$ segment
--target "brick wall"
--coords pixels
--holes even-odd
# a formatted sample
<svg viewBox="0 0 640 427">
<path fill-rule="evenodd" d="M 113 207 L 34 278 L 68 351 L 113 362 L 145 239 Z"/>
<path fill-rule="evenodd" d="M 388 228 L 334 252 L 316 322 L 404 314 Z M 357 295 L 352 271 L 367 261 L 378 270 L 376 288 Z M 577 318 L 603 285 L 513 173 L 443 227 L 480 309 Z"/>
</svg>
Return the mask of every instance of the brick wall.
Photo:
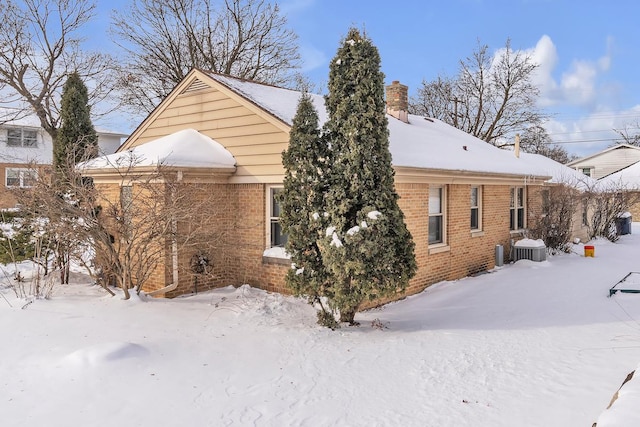
<svg viewBox="0 0 640 427">
<path fill-rule="evenodd" d="M 400 196 L 399 204 L 404 213 L 406 222 L 415 242 L 418 271 L 407 290 L 408 294 L 419 292 L 431 284 L 444 280 L 454 280 L 491 269 L 495 266 L 495 245 L 503 244 L 506 263 L 508 255 L 511 236 L 509 230 L 509 213 L 510 199 L 509 186 L 489 185 L 482 186 L 482 231 L 471 233 L 470 226 L 470 185 L 447 185 L 447 238 L 448 250 L 430 252 L 428 241 L 428 210 L 429 184 L 398 184 L 396 188 Z M 234 273 L 236 284 L 247 283 L 270 291 L 288 293 L 283 279 L 290 264 L 286 261 L 279 262 L 261 258 L 266 244 L 265 186 L 261 185 L 234 185 L 232 191 L 236 195 L 234 209 L 237 214 L 235 228 L 237 232 L 238 241 L 230 268 Z M 539 188 L 530 186 L 527 189 L 527 206 L 532 213 L 539 208 Z"/>
<path fill-rule="evenodd" d="M 6 184 L 6 175 L 7 169 L 13 168 L 16 169 L 30 169 L 31 165 L 6 163 L 0 163 L 0 209 L 15 208 L 18 202 L 16 195 L 16 191 L 30 191 L 30 188 L 7 187 Z M 46 174 L 50 172 L 50 168 L 41 166 L 34 167 L 38 170 L 38 174 Z"/>
<path fill-rule="evenodd" d="M 416 246 L 416 254 L 419 270 L 407 289 L 408 294 L 419 292 L 431 284 L 445 280 L 454 280 L 491 269 L 495 266 L 495 245 L 503 244 L 507 254 L 509 241 L 509 186 L 482 186 L 482 231 L 472 233 L 470 227 L 470 197 L 471 185 L 447 185 L 447 203 L 446 246 L 438 249 L 428 247 L 428 206 L 429 184 L 399 184 L 396 189 L 400 195 L 400 206 L 405 214 L 405 221 L 414 238 Z"/>
<path fill-rule="evenodd" d="M 480 231 L 471 233 L 470 224 L 470 185 L 447 185 L 447 204 L 446 247 L 436 250 L 428 245 L 428 214 L 429 184 L 397 184 L 397 190 L 400 196 L 399 204 L 404 213 L 406 222 L 415 242 L 418 271 L 407 290 L 407 294 L 417 293 L 433 283 L 445 280 L 454 280 L 491 269 L 495 266 L 495 247 L 498 243 L 504 246 L 505 262 L 508 262 L 510 238 L 509 223 L 510 187 L 505 185 L 482 185 L 482 226 Z M 214 270 L 207 276 L 198 276 L 198 291 L 220 286 L 249 284 L 273 292 L 290 293 L 283 280 L 290 265 L 289 261 L 262 257 L 267 241 L 265 184 L 200 184 L 198 188 L 202 198 L 215 193 L 217 210 L 207 213 L 211 220 L 206 222 L 206 236 L 216 235 L 218 240 L 214 246 L 209 248 Z M 178 288 L 167 296 L 193 292 L 196 278 L 190 271 L 190 261 L 195 249 L 192 245 L 181 250 L 179 256 L 180 281 Z M 171 283 L 171 254 L 168 245 L 164 265 L 159 265 L 144 290 L 157 289 Z M 527 215 L 539 215 L 540 187 L 527 186 Z M 117 185 L 103 190 L 110 197 L 117 196 Z"/>
<path fill-rule="evenodd" d="M 14 208 L 17 202 L 16 198 L 12 189 L 6 186 L 6 171 L 7 165 L 0 164 L 0 176 L 1 180 L 0 187 L 0 208 L 3 209 L 10 208 Z"/>
</svg>

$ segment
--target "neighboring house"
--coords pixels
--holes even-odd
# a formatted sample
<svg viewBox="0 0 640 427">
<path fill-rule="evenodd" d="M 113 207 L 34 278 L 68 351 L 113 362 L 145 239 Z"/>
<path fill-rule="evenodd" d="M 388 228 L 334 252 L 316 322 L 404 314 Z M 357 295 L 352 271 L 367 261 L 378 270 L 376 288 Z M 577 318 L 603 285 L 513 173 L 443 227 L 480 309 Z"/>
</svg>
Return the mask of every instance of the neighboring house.
<svg viewBox="0 0 640 427">
<path fill-rule="evenodd" d="M 604 177 L 598 181 L 601 190 L 610 191 L 616 191 L 625 190 L 631 193 L 631 200 L 636 201 L 636 202 L 632 204 L 629 210 L 633 217 L 636 221 L 640 220 L 640 160 L 618 171 Z"/>
<path fill-rule="evenodd" d="M 575 198 L 577 207 L 573 213 L 571 234 L 573 239 L 577 238 L 582 241 L 586 241 L 590 240 L 590 233 L 589 224 L 593 209 L 587 202 L 587 199 L 580 196 L 587 191 L 593 191 L 597 189 L 597 180 L 588 176 L 581 172 L 547 157 L 538 154 L 522 153 L 521 157 L 552 177 L 548 182 L 549 186 L 542 190 L 543 194 L 543 215 L 544 213 L 544 200 L 554 196 L 553 192 L 555 187 L 562 185 L 570 189 Z"/>
<path fill-rule="evenodd" d="M 186 182 L 201 185 L 204 191 L 218 192 L 224 197 L 223 212 L 207 226 L 225 231 L 225 249 L 209 255 L 220 274 L 206 286 L 250 284 L 270 291 L 288 292 L 283 278 L 291 264 L 282 248 L 286 239 L 280 232 L 276 194 L 281 189 L 284 175 L 282 153 L 287 147 L 290 130 L 300 96 L 299 92 L 199 71 L 193 69 L 161 104 L 147 117 L 114 155 L 83 164 L 85 175 L 92 176 L 97 187 L 110 199 L 119 197 L 122 170 L 116 164 L 131 152 L 147 161 L 131 170 L 131 175 L 151 166 L 162 164 Z M 541 214 L 541 192 L 552 176 L 534 162 L 497 148 L 440 121 L 407 114 L 407 87 L 396 81 L 386 88 L 391 151 L 400 206 L 415 243 L 418 272 L 409 285 L 407 293 L 415 293 L 436 282 L 457 279 L 494 268 L 496 245 L 502 245 L 508 255 L 511 242 L 523 236 L 528 223 Z M 166 264 L 158 267 L 158 274 L 144 285 L 144 290 L 171 296 L 194 291 L 188 268 L 192 253 L 172 253 L 171 245 L 167 245 Z M 323 96 L 311 95 L 322 122 L 327 120 Z"/>
<path fill-rule="evenodd" d="M 592 178 L 599 179 L 622 169 L 634 163 L 640 161 L 640 147 L 633 146 L 628 144 L 620 144 L 608 148 L 592 155 L 575 160 L 566 165 L 575 169 Z"/>
<path fill-rule="evenodd" d="M 16 207 L 16 200 L 10 189 L 30 187 L 36 178 L 38 173 L 46 173 L 52 163 L 53 153 L 53 146 L 51 138 L 39 125 L 37 118 L 31 116 L 16 120 L 0 123 L 0 176 L 3 180 L 0 190 L 0 209 Z M 100 129 L 96 129 L 98 133 L 98 141 L 100 154 L 109 154 L 115 152 L 121 144 L 123 138 L 128 135 Z"/>
</svg>

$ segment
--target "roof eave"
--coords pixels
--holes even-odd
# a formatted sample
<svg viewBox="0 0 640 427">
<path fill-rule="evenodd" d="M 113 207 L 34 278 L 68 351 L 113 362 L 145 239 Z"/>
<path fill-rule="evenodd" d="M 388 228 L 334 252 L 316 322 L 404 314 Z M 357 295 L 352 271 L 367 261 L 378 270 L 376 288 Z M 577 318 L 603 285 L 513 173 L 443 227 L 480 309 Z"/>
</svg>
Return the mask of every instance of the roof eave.
<svg viewBox="0 0 640 427">
<path fill-rule="evenodd" d="M 117 167 L 91 168 L 81 169 L 80 173 L 85 176 L 91 177 L 98 181 L 121 182 L 126 182 L 146 180 L 152 179 L 162 181 L 165 176 L 181 173 L 181 180 L 189 182 L 195 181 L 200 182 L 216 182 L 225 181 L 236 172 L 236 166 L 206 167 L 164 166 L 161 167 L 155 166 Z"/>
<path fill-rule="evenodd" d="M 548 175 L 541 175 L 533 174 L 529 175 L 474 171 L 425 168 L 402 166 L 394 166 L 396 182 L 405 183 L 433 183 L 452 184 L 491 183 L 507 185 L 507 184 L 521 183 L 541 185 L 553 178 Z"/>
</svg>

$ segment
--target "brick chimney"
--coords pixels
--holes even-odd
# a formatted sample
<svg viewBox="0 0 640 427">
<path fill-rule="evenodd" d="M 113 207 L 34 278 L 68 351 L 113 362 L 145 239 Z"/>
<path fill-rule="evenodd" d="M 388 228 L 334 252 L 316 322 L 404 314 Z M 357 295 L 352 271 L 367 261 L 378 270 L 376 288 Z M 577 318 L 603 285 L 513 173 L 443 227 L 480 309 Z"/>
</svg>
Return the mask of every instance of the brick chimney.
<svg viewBox="0 0 640 427">
<path fill-rule="evenodd" d="M 408 124 L 408 86 L 400 84 L 400 82 L 396 80 L 391 83 L 391 85 L 386 86 L 386 112 L 390 115 Z"/>
</svg>

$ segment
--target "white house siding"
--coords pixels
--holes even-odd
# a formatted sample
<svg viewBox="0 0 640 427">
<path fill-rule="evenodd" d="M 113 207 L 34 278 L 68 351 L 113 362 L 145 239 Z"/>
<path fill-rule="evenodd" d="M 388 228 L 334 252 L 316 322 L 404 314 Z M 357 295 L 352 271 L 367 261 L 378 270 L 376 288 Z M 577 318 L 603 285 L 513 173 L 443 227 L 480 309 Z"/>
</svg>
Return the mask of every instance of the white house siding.
<svg viewBox="0 0 640 427">
<path fill-rule="evenodd" d="M 594 155 L 583 158 L 570 163 L 569 166 L 580 171 L 585 168 L 591 168 L 591 177 L 598 179 L 608 175 L 628 166 L 636 162 L 640 161 L 640 148 L 626 145 L 622 145 L 608 149 Z"/>
</svg>

